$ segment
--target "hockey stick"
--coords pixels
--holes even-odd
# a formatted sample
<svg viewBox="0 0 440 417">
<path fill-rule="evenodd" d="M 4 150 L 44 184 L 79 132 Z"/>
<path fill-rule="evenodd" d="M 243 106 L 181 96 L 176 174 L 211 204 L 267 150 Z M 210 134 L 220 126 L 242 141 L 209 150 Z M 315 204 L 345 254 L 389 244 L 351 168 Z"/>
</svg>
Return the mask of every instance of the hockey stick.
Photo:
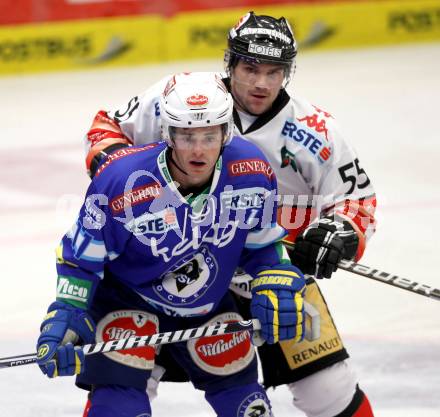
<svg viewBox="0 0 440 417">
<path fill-rule="evenodd" d="M 399 288 L 424 296 L 440 301 L 440 289 L 405 278 L 395 275 L 370 267 L 359 264 L 349 260 L 343 260 L 339 262 L 338 267 L 343 270 L 375 280 Z"/>
<path fill-rule="evenodd" d="M 371 267 L 365 266 L 349 260 L 341 260 L 338 264 L 339 268 L 346 271 L 362 276 L 399 288 L 424 296 L 440 301 L 440 289 L 405 278 L 382 271 Z M 288 250 L 294 250 L 294 244 L 287 242 L 283 242 Z"/>
<path fill-rule="evenodd" d="M 181 342 L 208 336 L 215 336 L 246 331 L 254 331 L 262 329 L 260 323 L 256 318 L 252 320 L 227 323 L 218 323 L 214 325 L 160 333 L 147 336 L 136 336 L 124 339 L 101 342 L 94 344 L 87 344 L 82 347 L 84 354 L 88 355 L 129 349 L 150 346 Z M 0 358 L 0 369 L 13 367 L 35 363 L 37 359 L 36 353 L 31 354 Z"/>
</svg>

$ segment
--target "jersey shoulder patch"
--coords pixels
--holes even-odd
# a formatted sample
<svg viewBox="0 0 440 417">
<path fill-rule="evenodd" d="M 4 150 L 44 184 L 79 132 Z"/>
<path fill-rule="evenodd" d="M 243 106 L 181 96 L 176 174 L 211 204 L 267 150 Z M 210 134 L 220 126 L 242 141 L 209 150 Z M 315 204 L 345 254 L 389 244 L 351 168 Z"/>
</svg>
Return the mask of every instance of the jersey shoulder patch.
<svg viewBox="0 0 440 417">
<path fill-rule="evenodd" d="M 331 114 L 309 103 L 302 101 L 295 101 L 293 114 L 285 120 L 280 134 L 287 139 L 287 143 L 295 144 L 303 148 L 311 154 L 320 164 L 324 164 L 331 156 L 333 152 L 333 129 L 334 119 Z"/>
<path fill-rule="evenodd" d="M 257 146 L 248 141 L 236 136 L 226 148 L 223 154 L 223 162 L 226 166 L 229 177 L 248 177 L 263 176 L 270 181 L 274 179 L 275 174 L 271 166 L 264 155 Z"/>
<path fill-rule="evenodd" d="M 148 166 L 155 166 L 158 154 L 163 150 L 166 145 L 165 142 L 155 142 L 141 146 L 134 146 L 121 149 L 109 155 L 106 160 L 98 169 L 94 177 L 94 181 L 101 186 L 105 186 L 109 183 L 125 183 L 130 175 L 138 170 L 146 170 Z"/>
</svg>

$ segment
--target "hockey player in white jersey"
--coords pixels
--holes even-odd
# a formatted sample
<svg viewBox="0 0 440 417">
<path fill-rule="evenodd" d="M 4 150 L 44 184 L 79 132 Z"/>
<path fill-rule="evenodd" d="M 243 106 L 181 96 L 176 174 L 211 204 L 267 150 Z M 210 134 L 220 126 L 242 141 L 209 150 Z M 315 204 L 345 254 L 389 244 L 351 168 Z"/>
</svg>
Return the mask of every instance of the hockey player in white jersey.
<svg viewBox="0 0 440 417">
<path fill-rule="evenodd" d="M 290 97 L 285 88 L 295 73 L 297 46 L 291 29 L 286 19 L 255 15 L 251 12 L 241 18 L 228 34 L 228 46 L 225 56 L 226 75 L 224 81 L 235 100 L 234 119 L 237 133 L 249 141 L 258 145 L 267 157 L 276 173 L 281 197 L 278 220 L 289 232 L 286 242 L 295 249 L 289 251 L 291 258 L 305 273 L 315 276 L 307 281 L 308 289 L 306 300 L 320 319 L 319 337 L 314 340 L 305 340 L 299 344 L 284 342 L 274 345 L 264 345 L 259 348 L 265 386 L 274 386 L 287 384 L 293 395 L 293 404 L 310 417 L 371 417 L 373 412 L 366 396 L 360 387 L 347 359 L 348 355 L 323 297 L 314 278 L 330 278 L 341 258 L 359 260 L 375 227 L 374 213 L 376 204 L 374 189 L 358 157 L 342 136 L 335 120 L 330 113 L 297 96 Z M 86 164 L 91 175 L 107 156 L 119 148 L 154 140 L 160 132 L 159 113 L 159 96 L 167 77 L 114 111 L 99 111 L 87 136 L 88 154 Z M 248 282 L 246 275 L 237 274 L 233 288 L 242 296 L 237 300 L 245 313 Z M 168 364 L 165 377 L 174 380 L 186 380 L 177 373 L 178 365 Z"/>
<path fill-rule="evenodd" d="M 43 373 L 50 377 L 78 374 L 77 385 L 92 391 L 89 417 L 150 417 L 151 409 L 146 387 L 155 359 L 155 347 L 131 349 L 127 351 L 102 353 L 86 356 L 75 343 L 91 343 L 197 327 L 209 323 L 241 320 L 229 288 L 235 269 L 239 266 L 252 276 L 252 315 L 261 322 L 261 338 L 271 345 L 281 340 L 301 340 L 304 333 L 303 295 L 306 287 L 302 273 L 291 264 L 281 241 L 286 232 L 276 221 L 276 178 L 262 152 L 254 145 L 238 137 L 233 137 L 232 98 L 220 78 L 213 74 L 175 75 L 161 97 L 160 105 L 164 141 L 120 150 L 99 167 L 89 188 L 78 218 L 72 228 L 63 238 L 57 252 L 58 285 L 56 301 L 52 303 L 42 324 L 37 349 L 37 361 Z M 270 406 L 264 389 L 257 381 L 257 359 L 248 332 L 239 335 L 211 336 L 183 343 L 169 344 L 168 350 L 183 368 L 195 387 L 204 391 L 206 399 L 219 417 L 244 416 L 272 417 Z"/>
</svg>

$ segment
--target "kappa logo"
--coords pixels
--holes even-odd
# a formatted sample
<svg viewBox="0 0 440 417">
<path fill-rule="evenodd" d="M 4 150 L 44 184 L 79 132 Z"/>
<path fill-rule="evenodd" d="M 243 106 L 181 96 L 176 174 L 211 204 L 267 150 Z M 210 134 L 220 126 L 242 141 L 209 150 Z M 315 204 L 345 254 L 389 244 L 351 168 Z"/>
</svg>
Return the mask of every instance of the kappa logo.
<svg viewBox="0 0 440 417">
<path fill-rule="evenodd" d="M 328 132 L 325 119 L 321 119 L 320 121 L 317 114 L 314 114 L 310 116 L 306 116 L 302 118 L 300 118 L 296 119 L 300 122 L 301 122 L 305 121 L 308 127 L 312 128 L 313 129 L 318 133 L 322 133 L 324 134 L 326 139 L 328 140 Z"/>
</svg>

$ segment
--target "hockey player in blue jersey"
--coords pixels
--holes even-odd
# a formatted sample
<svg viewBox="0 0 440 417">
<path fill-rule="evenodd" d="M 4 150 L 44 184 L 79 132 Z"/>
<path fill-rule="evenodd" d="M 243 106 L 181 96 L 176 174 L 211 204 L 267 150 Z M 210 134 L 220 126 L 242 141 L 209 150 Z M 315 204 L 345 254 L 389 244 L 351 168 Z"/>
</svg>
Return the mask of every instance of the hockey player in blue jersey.
<svg viewBox="0 0 440 417">
<path fill-rule="evenodd" d="M 228 289 L 235 269 L 240 267 L 253 276 L 251 314 L 262 322 L 261 336 L 268 344 L 288 339 L 300 341 L 304 334 L 303 303 L 305 281 L 301 272 L 291 265 L 280 241 L 286 232 L 276 223 L 276 181 L 272 168 L 255 145 L 233 136 L 232 98 L 219 78 L 213 74 L 179 74 L 171 78 L 162 95 L 160 103 L 163 142 L 119 150 L 111 155 L 98 170 L 90 186 L 76 223 L 63 238 L 57 252 L 57 299 L 49 306 L 37 345 L 39 367 L 48 377 L 77 375 L 77 385 L 92 392 L 88 417 L 122 417 L 151 416 L 151 408 L 145 386 L 154 366 L 155 348 L 143 348 L 85 356 L 77 344 L 112 340 L 200 326 L 207 323 L 241 320 Z M 257 361 L 247 333 L 237 335 L 217 336 L 163 346 L 180 363 L 196 388 L 203 390 L 208 401 L 219 417 L 247 416 L 257 410 L 260 416 L 271 416 L 270 405 L 264 390 L 257 382 Z"/>
</svg>

